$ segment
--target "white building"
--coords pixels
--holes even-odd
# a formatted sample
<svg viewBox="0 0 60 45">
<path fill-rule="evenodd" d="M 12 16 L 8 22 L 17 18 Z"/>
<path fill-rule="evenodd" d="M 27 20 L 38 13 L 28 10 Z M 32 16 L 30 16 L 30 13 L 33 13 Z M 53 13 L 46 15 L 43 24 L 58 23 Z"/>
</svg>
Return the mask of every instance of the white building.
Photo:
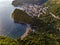
<svg viewBox="0 0 60 45">
<path fill-rule="evenodd" d="M 45 15 L 45 11 L 49 8 L 48 7 L 44 7 L 36 5 L 31 5 L 27 6 L 27 5 L 23 7 L 25 12 L 30 16 L 32 17 L 35 16 L 40 17 L 40 15 L 44 13 Z"/>
</svg>

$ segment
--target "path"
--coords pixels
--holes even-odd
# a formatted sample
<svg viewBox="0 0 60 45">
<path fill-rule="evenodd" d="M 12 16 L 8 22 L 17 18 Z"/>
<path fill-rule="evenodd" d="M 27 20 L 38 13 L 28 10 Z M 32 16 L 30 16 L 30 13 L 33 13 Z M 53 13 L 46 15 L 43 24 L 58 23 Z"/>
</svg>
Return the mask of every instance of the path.
<svg viewBox="0 0 60 45">
<path fill-rule="evenodd" d="M 51 16 L 55 18 L 55 19 L 59 19 L 60 21 L 60 17 L 56 16 L 52 13 L 50 11 Z"/>
<path fill-rule="evenodd" d="M 31 29 L 31 27 L 27 27 L 25 33 L 21 36 L 21 40 L 23 40 L 28 34 L 29 36 L 29 33 Z"/>
</svg>

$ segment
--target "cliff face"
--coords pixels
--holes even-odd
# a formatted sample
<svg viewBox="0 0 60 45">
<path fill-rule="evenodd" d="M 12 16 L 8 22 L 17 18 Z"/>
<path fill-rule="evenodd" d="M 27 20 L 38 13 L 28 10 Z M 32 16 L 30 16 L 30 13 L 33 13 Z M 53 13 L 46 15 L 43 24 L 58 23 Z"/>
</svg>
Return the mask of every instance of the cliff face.
<svg viewBox="0 0 60 45">
<path fill-rule="evenodd" d="M 31 24 L 33 22 L 31 17 L 29 16 L 28 15 L 28 14 L 21 10 L 17 9 L 15 9 L 12 15 L 13 18 L 15 23 L 24 23 L 25 24 L 26 23 Z"/>
<path fill-rule="evenodd" d="M 11 3 L 15 6 L 26 4 L 35 4 L 40 5 L 47 1 L 48 0 L 15 0 Z"/>
</svg>

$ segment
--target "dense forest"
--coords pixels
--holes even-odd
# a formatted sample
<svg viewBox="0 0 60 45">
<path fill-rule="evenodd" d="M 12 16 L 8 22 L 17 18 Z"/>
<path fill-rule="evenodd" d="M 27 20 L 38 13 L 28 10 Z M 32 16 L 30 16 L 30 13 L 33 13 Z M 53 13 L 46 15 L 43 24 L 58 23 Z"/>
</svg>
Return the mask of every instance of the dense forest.
<svg viewBox="0 0 60 45">
<path fill-rule="evenodd" d="M 23 14 L 21 13 L 22 12 L 24 12 L 18 9 L 15 10 L 13 13 L 13 17 L 15 19 L 15 16 L 18 19 L 18 21 L 24 21 L 25 20 L 25 23 L 31 22 L 30 24 L 31 24 L 31 28 L 35 30 L 34 32 L 32 30 L 27 37 L 24 38 L 22 41 L 20 38 L 14 40 L 14 39 L 8 38 L 7 37 L 0 37 L 0 45 L 60 45 L 60 20 L 59 20 L 51 16 L 51 14 L 49 14 L 49 12 L 51 12 L 56 15 L 55 16 L 59 16 L 60 17 L 60 0 L 55 0 L 53 1 L 53 0 L 48 0 L 45 4 L 43 4 L 43 6 L 48 6 L 49 8 L 48 8 L 48 11 L 47 11 L 48 13 L 47 14 L 43 14 L 39 18 L 38 17 L 35 17 L 33 19 L 31 17 L 27 16 L 27 14 L 25 12 Z M 24 20 L 22 20 L 22 18 L 18 18 L 18 17 L 20 17 L 19 15 L 25 15 L 25 16 L 21 16 L 21 17 L 24 17 Z M 18 16 L 15 15 L 18 14 Z M 33 20 L 32 23 L 31 20 Z M 27 19 L 29 19 L 28 21 Z M 20 11 L 21 11 L 21 12 Z M 29 18 L 28 17 L 29 17 Z"/>
<path fill-rule="evenodd" d="M 15 23 L 26 23 L 31 24 L 33 21 L 31 17 L 30 16 L 29 17 L 27 13 L 21 10 L 17 9 L 16 8 L 12 14 L 12 18 L 13 18 Z"/>
<path fill-rule="evenodd" d="M 0 45 L 18 45 L 18 44 L 17 40 L 13 39 L 8 37 L 0 36 Z"/>
</svg>

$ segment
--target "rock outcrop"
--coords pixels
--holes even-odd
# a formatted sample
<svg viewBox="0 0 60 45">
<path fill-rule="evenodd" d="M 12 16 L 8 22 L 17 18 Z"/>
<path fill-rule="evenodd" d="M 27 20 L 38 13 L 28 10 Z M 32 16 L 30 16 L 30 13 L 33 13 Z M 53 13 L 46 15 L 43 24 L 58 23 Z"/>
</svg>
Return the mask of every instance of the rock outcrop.
<svg viewBox="0 0 60 45">
<path fill-rule="evenodd" d="M 15 23 L 26 23 L 30 24 L 34 21 L 32 19 L 28 14 L 21 10 L 17 9 L 16 8 L 12 14 L 12 18 L 13 17 Z"/>
</svg>

